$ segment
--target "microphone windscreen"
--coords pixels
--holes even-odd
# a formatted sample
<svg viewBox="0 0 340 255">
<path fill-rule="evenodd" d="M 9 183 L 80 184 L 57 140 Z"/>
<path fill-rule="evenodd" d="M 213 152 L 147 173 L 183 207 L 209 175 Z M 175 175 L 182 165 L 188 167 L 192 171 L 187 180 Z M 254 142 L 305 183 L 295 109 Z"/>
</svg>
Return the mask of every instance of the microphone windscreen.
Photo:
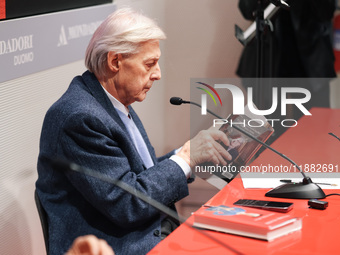
<svg viewBox="0 0 340 255">
<path fill-rule="evenodd" d="M 174 105 L 181 105 L 183 102 L 182 98 L 176 97 L 171 97 L 170 99 L 170 103 Z"/>
</svg>

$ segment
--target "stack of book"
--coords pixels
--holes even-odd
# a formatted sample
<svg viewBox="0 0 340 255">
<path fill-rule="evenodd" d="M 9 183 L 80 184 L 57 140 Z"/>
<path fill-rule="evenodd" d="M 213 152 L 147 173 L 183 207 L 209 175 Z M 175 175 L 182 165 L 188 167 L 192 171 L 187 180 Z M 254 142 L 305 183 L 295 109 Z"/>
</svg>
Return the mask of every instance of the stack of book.
<svg viewBox="0 0 340 255">
<path fill-rule="evenodd" d="M 194 227 L 206 229 L 244 236 L 259 239 L 270 241 L 293 232 L 298 231 L 302 228 L 302 219 L 294 217 L 289 214 L 269 211 L 258 209 L 241 207 L 232 205 L 231 206 L 223 205 L 219 205 L 217 206 L 203 206 L 193 214 L 194 220 Z"/>
</svg>

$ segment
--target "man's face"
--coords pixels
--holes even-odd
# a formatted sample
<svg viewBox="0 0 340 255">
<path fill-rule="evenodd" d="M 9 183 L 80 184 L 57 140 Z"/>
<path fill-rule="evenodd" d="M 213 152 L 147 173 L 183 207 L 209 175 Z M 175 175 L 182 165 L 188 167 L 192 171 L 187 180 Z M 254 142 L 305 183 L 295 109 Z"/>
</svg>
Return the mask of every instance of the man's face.
<svg viewBox="0 0 340 255">
<path fill-rule="evenodd" d="M 148 91 L 149 91 L 152 86 L 154 81 L 161 79 L 161 71 L 158 63 L 161 53 L 159 47 L 159 40 L 153 40 L 143 43 L 139 48 L 139 52 L 126 57 L 122 57 L 118 64 L 119 70 L 116 76 L 114 81 L 117 94 L 118 100 L 126 106 L 131 104 L 136 101 L 140 102 L 144 100 Z"/>
</svg>

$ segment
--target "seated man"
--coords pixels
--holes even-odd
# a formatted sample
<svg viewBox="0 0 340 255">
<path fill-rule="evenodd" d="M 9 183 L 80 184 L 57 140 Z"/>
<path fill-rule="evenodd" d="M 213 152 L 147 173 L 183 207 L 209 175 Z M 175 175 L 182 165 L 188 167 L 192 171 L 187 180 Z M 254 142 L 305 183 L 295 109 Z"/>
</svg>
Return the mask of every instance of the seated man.
<svg viewBox="0 0 340 255">
<path fill-rule="evenodd" d="M 131 105 L 134 101 L 142 102 L 155 81 L 162 77 L 158 61 L 160 57 L 159 40 L 166 39 L 163 31 L 150 19 L 128 9 L 120 9 L 109 16 L 96 30 L 87 48 L 85 61 L 88 70 L 80 76 L 75 77 L 66 92 L 47 112 L 42 129 L 38 162 L 38 178 L 36 186 L 42 205 L 47 212 L 49 221 L 49 240 L 50 254 L 64 254 L 76 237 L 90 234 L 106 241 L 112 247 L 116 254 L 144 254 L 151 250 L 164 236 L 175 228 L 176 224 L 150 205 L 127 193 L 110 183 L 76 172 L 54 169 L 50 160 L 59 157 L 105 175 L 109 178 L 119 180 L 159 202 L 174 209 L 174 203 L 188 195 L 188 184 L 193 166 L 207 161 L 222 165 L 231 159 L 230 155 L 216 140 L 229 145 L 228 139 L 223 132 L 214 130 L 202 131 L 194 138 L 186 143 L 179 149 L 157 158 L 141 122 Z"/>
</svg>

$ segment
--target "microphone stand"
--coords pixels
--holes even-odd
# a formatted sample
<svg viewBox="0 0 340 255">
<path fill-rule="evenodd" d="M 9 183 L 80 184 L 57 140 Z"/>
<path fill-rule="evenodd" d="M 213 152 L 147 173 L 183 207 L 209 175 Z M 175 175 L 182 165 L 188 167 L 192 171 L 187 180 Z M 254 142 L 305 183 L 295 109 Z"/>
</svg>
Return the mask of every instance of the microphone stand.
<svg viewBox="0 0 340 255">
<path fill-rule="evenodd" d="M 322 189 L 315 183 L 312 182 L 311 178 L 307 176 L 295 162 L 282 153 L 276 150 L 262 141 L 253 136 L 240 128 L 234 125 L 233 126 L 236 130 L 259 143 L 268 149 L 272 151 L 291 163 L 299 170 L 303 177 L 303 181 L 300 183 L 290 183 L 281 185 L 271 190 L 265 194 L 268 197 L 291 198 L 294 199 L 318 199 L 325 198 L 326 196 Z M 201 108 L 201 105 L 197 103 L 189 101 L 185 101 L 179 98 L 173 101 L 173 98 L 169 100 L 172 104 L 179 105 L 183 103 L 186 104 L 192 104 Z M 207 113 L 208 112 L 219 119 L 224 119 L 213 112 L 207 109 Z"/>
<path fill-rule="evenodd" d="M 255 94 L 255 103 L 259 109 L 265 109 L 265 100 L 262 98 L 266 91 L 263 82 L 264 82 L 261 78 L 265 77 L 264 72 L 264 38 L 266 30 L 269 28 L 273 31 L 273 27 L 269 25 L 269 20 L 264 19 L 264 0 L 257 0 L 257 4 L 256 17 L 255 21 L 256 23 L 256 56 L 257 60 L 256 69 L 257 78 L 256 81 L 257 87 Z M 268 70 L 272 70 L 272 61 L 271 60 L 273 56 L 271 50 L 270 48 L 269 57 L 270 61 Z M 270 71 L 269 77 L 273 76 L 271 75 L 272 71 Z"/>
<path fill-rule="evenodd" d="M 263 83 L 264 81 L 260 79 L 265 77 L 264 69 L 265 71 L 264 48 L 264 38 L 265 34 L 269 29 L 272 33 L 274 29 L 270 20 L 264 18 L 264 6 L 267 2 L 271 3 L 277 7 L 289 10 L 289 5 L 283 1 L 279 0 L 257 0 L 257 6 L 255 23 L 256 25 L 256 44 L 257 42 L 256 49 L 256 56 L 257 60 L 256 69 L 257 81 L 256 79 L 257 89 L 255 92 L 255 103 L 259 109 L 264 109 L 266 105 L 265 106 L 265 101 L 262 96 L 264 95 L 266 91 Z M 272 77 L 272 70 L 273 60 L 272 62 L 273 54 L 273 50 L 272 39 L 270 39 L 269 62 L 269 77 Z M 270 84 L 265 86 L 271 86 Z"/>
<path fill-rule="evenodd" d="M 110 183 L 116 186 L 126 192 L 134 196 L 163 213 L 174 220 L 178 221 L 187 226 L 194 229 L 199 233 L 220 245 L 230 251 L 234 254 L 241 255 L 245 255 L 234 248 L 221 241 L 217 239 L 207 231 L 202 230 L 197 228 L 194 228 L 191 224 L 187 223 L 185 219 L 181 217 L 173 210 L 136 189 L 121 181 L 117 179 L 109 178 L 102 173 L 93 170 L 88 168 L 83 167 L 77 164 L 64 159 L 56 158 L 52 158 L 51 161 L 52 167 L 57 170 L 64 171 L 72 171 L 84 174 L 84 175 L 93 177 L 105 182 Z"/>
<path fill-rule="evenodd" d="M 257 64 L 256 69 L 257 77 L 259 78 L 264 76 L 263 71 L 264 56 L 263 51 L 263 37 L 266 25 L 265 23 L 264 16 L 264 11 L 263 2 L 262 0 L 258 0 L 257 2 L 256 19 L 256 28 L 257 48 Z M 262 91 L 259 87 L 257 91 L 257 96 L 259 96 L 261 91 Z M 255 103 L 257 104 L 256 105 L 260 106 L 258 103 L 262 102 L 260 101 Z M 259 97 L 257 97 L 257 100 L 259 100 Z"/>
</svg>

